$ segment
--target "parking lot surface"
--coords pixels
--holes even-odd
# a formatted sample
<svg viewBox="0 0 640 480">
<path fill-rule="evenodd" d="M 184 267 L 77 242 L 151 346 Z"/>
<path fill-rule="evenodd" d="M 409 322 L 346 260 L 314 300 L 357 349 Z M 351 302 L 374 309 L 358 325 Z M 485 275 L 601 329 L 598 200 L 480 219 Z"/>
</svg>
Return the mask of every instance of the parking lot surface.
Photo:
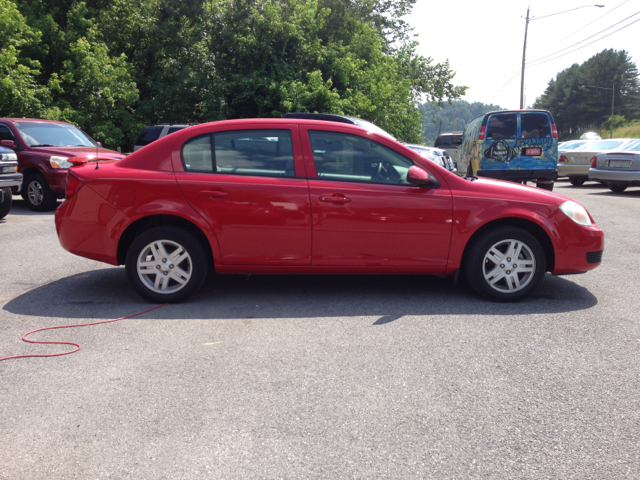
<svg viewBox="0 0 640 480">
<path fill-rule="evenodd" d="M 70 341 L 83 345 L 79 353 L 58 357 L 9 360 L 0 363 L 0 479 L 355 478 L 640 478 L 640 270 L 640 188 L 617 194 L 590 182 L 578 188 L 563 182 L 554 189 L 584 204 L 606 234 L 603 265 L 588 274 L 562 277 L 547 275 L 535 295 L 517 304 L 496 304 L 477 298 L 464 283 L 419 276 L 211 276 L 197 298 L 115 323 L 36 333 L 32 339 Z M 124 270 L 74 256 L 59 247 L 52 213 L 32 213 L 17 196 L 12 210 L 0 226 L 0 357 L 29 353 L 53 353 L 69 350 L 65 345 L 34 345 L 21 342 L 22 334 L 40 327 L 110 320 L 152 307 L 131 290 Z"/>
</svg>

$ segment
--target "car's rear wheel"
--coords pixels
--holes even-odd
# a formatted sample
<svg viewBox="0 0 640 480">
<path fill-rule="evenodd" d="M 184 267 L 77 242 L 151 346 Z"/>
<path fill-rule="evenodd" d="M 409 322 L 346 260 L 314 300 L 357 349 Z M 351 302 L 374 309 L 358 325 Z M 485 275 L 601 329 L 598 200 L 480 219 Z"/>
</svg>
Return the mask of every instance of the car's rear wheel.
<svg viewBox="0 0 640 480">
<path fill-rule="evenodd" d="M 466 276 L 472 288 L 479 294 L 491 300 L 504 302 L 517 301 L 528 295 L 538 284 L 542 278 L 546 269 L 546 260 L 544 251 L 539 242 L 534 236 L 522 229 L 513 227 L 499 227 L 488 231 L 478 238 L 471 247 L 466 257 L 465 264 Z"/>
<path fill-rule="evenodd" d="M 587 180 L 579 178 L 574 178 L 570 177 L 569 180 L 572 186 L 582 186 L 585 182 Z"/>
<path fill-rule="evenodd" d="M 196 237 L 182 228 L 171 226 L 162 226 L 149 229 L 135 239 L 127 252 L 126 263 L 126 272 L 136 291 L 145 298 L 156 303 L 174 303 L 184 300 L 193 294 L 202 284 L 208 272 L 208 263 L 204 248 Z"/>
<path fill-rule="evenodd" d="M 4 195 L 0 195 L 2 197 L 5 199 L 0 203 L 0 219 L 3 219 L 9 212 L 11 208 L 12 202 L 12 194 L 10 188 L 4 189 Z"/>
<path fill-rule="evenodd" d="M 35 173 L 28 176 L 25 180 L 22 187 L 22 197 L 27 203 L 30 209 L 34 211 L 48 211 L 54 209 L 57 204 L 57 197 L 51 190 L 41 173 Z"/>
<path fill-rule="evenodd" d="M 627 189 L 627 185 L 621 184 L 610 183 L 606 186 L 613 192 L 617 193 L 621 193 L 623 192 Z"/>
</svg>

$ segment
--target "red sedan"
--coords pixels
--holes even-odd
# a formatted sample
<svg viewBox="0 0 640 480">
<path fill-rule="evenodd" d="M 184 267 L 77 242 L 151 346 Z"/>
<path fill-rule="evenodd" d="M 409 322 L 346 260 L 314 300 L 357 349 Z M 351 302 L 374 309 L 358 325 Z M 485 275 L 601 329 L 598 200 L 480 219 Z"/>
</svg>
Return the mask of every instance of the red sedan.
<svg viewBox="0 0 640 480">
<path fill-rule="evenodd" d="M 559 194 L 506 182 L 458 176 L 434 164 L 393 139 L 358 126 L 328 121 L 297 119 L 252 119 L 216 122 L 190 127 L 150 144 L 119 161 L 81 158 L 72 159 L 66 185 L 66 200 L 56 213 L 56 227 L 62 247 L 75 254 L 114 265 L 125 265 L 130 282 L 141 295 L 154 302 L 177 302 L 190 297 L 201 285 L 211 267 L 218 273 L 309 274 L 426 274 L 447 277 L 462 271 L 476 292 L 494 301 L 517 301 L 532 292 L 547 270 L 555 274 L 583 273 L 600 265 L 604 242 L 603 233 L 582 206 Z"/>
</svg>

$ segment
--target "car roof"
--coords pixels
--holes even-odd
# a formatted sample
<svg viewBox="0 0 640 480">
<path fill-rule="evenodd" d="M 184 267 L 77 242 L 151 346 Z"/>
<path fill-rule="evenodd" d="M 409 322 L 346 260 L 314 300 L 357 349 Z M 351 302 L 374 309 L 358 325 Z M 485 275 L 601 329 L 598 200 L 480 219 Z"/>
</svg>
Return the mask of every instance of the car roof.
<svg viewBox="0 0 640 480">
<path fill-rule="evenodd" d="M 58 124 L 73 125 L 71 123 L 60 121 L 44 119 L 26 118 L 16 118 L 10 117 L 12 118 L 6 117 L 8 118 L 0 118 L 0 121 L 8 121 L 13 123 L 20 122 L 32 122 L 53 123 Z"/>
</svg>

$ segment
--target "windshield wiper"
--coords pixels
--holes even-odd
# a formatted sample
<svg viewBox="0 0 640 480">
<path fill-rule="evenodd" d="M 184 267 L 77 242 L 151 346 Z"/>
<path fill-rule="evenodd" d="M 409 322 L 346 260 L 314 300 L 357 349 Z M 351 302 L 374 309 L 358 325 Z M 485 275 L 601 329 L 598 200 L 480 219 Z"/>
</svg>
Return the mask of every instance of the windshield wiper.
<svg viewBox="0 0 640 480">
<path fill-rule="evenodd" d="M 52 144 L 38 144 L 34 145 L 31 145 L 31 147 L 50 147 L 55 145 Z"/>
</svg>

